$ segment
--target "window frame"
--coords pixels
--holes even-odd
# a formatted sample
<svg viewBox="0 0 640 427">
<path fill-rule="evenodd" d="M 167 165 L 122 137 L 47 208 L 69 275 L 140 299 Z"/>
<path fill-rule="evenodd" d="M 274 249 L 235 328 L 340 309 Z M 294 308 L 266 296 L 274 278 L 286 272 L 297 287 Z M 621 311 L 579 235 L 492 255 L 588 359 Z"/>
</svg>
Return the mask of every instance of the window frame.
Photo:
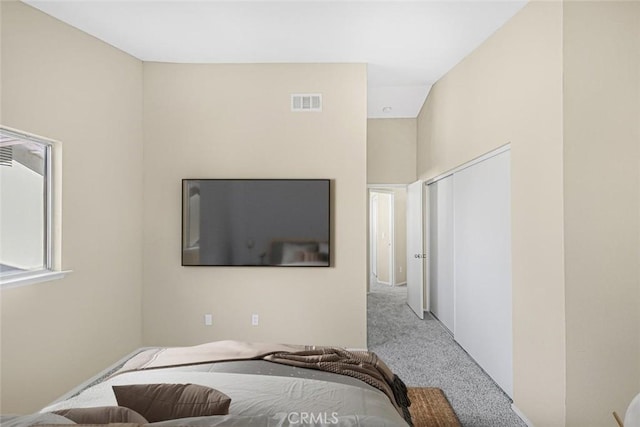
<svg viewBox="0 0 640 427">
<path fill-rule="evenodd" d="M 62 144 L 58 141 L 1 125 L 0 126 L 0 135 L 33 142 L 43 146 L 45 150 L 44 167 L 44 223 L 43 250 L 44 260 L 42 269 L 4 275 L 0 274 L 0 289 L 6 289 L 63 278 L 69 271 L 61 270 L 61 201 L 61 166 Z"/>
</svg>

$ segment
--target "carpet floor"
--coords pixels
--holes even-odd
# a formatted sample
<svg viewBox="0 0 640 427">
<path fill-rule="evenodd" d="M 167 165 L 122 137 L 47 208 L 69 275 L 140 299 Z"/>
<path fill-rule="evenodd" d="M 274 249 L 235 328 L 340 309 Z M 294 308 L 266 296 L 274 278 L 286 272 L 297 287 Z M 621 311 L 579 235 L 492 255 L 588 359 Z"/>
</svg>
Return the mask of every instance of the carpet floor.
<svg viewBox="0 0 640 427">
<path fill-rule="evenodd" d="M 456 413 L 463 427 L 526 427 L 526 425 L 510 408 L 511 400 L 454 340 L 439 322 L 428 314 L 424 320 L 420 320 L 406 304 L 406 286 L 392 287 L 384 285 L 372 285 L 368 297 L 368 349 L 378 354 L 397 375 L 410 387 L 436 387 L 442 389 Z"/>
</svg>

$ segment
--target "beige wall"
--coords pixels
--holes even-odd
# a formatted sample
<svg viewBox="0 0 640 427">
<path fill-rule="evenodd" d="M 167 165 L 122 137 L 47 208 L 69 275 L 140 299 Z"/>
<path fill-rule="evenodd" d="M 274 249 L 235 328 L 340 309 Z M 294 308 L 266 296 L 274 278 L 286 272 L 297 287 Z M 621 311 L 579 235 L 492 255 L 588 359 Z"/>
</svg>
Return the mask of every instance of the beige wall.
<svg viewBox="0 0 640 427">
<path fill-rule="evenodd" d="M 62 141 L 64 146 L 63 201 L 63 240 L 62 267 L 74 271 L 64 279 L 1 291 L 1 359 L 2 413 L 32 412 L 141 345 L 141 307 L 142 249 L 141 239 L 142 213 L 142 63 L 111 47 L 22 3 L 2 0 L 1 58 L 2 62 L 2 124 Z"/>
<path fill-rule="evenodd" d="M 434 85 L 418 118 L 418 178 L 429 179 L 507 143 L 511 143 L 512 169 L 512 256 L 514 355 L 514 403 L 535 425 L 549 427 L 565 425 L 565 344 L 563 240 L 562 111 L 562 4 L 558 2 L 533 2 L 526 6 L 490 38 Z"/>
<path fill-rule="evenodd" d="M 365 258 L 366 174 L 366 69 L 364 65 L 277 65 L 205 66 L 145 65 L 145 115 L 142 110 L 143 63 L 23 4 L 2 1 L 2 124 L 57 139 L 64 143 L 63 268 L 75 270 L 63 280 L 2 291 L 2 412 L 29 412 L 41 406 L 142 344 L 188 344 L 221 338 L 342 345 L 362 347 L 366 346 Z M 332 178 L 333 263 L 330 269 L 180 268 L 180 179 L 189 176 Z M 306 91 L 323 92 L 325 106 L 322 114 L 290 113 L 289 93 Z M 141 298 L 143 193 L 145 205 L 144 307 Z M 333 322 L 319 321 L 328 307 L 340 314 Z M 147 126 L 145 163 L 142 159 L 142 117 Z M 203 313 L 214 313 L 214 327 L 202 327 Z M 250 327 L 250 313 L 260 313 L 260 327 Z M 284 305 L 296 323 L 281 314 Z"/>
<path fill-rule="evenodd" d="M 366 345 L 365 257 L 366 253 L 366 66 L 361 64 L 341 65 L 181 65 L 144 63 L 144 121 L 145 125 L 144 188 L 144 341 L 146 345 L 181 345 L 219 339 L 343 345 L 361 347 Z M 332 178 L 332 234 L 333 260 L 331 268 L 210 268 L 180 267 L 180 204 L 181 178 Z M 323 113 L 291 113 L 290 92 L 323 93 Z M 203 313 L 213 313 L 214 326 L 205 327 L 202 320 Z M 250 323 L 251 313 L 260 314 L 260 326 L 254 328 Z"/>
<path fill-rule="evenodd" d="M 638 257 L 640 253 L 638 234 L 640 230 L 640 87 L 640 2 L 566 2 L 564 8 L 564 146 L 565 242 L 567 346 L 567 426 L 592 427 L 612 425 L 611 411 L 623 414 L 632 398 L 640 391 L 640 277 Z"/>
<path fill-rule="evenodd" d="M 416 119 L 367 119 L 367 184 L 407 184 L 416 180 Z"/>
</svg>

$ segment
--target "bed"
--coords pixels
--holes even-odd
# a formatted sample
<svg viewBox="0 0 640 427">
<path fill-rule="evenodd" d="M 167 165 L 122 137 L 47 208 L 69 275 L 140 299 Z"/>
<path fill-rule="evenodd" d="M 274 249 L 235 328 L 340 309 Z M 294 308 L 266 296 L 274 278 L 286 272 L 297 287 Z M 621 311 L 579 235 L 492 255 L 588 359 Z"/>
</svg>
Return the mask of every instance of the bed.
<svg viewBox="0 0 640 427">
<path fill-rule="evenodd" d="M 113 422 L 155 426 L 269 426 L 345 426 L 398 427 L 411 425 L 406 387 L 374 353 L 352 352 L 339 348 L 247 343 L 236 341 L 218 341 L 197 346 L 149 349 L 140 352 L 103 377 L 33 414 L 27 416 L 2 419 L 2 426 L 93 424 Z"/>
</svg>

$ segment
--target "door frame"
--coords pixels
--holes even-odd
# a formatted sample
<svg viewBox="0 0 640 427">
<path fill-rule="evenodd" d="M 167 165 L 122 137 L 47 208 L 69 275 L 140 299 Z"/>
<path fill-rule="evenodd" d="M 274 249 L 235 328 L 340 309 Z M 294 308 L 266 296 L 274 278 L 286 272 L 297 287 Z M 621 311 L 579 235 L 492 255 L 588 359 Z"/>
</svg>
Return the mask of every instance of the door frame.
<svg viewBox="0 0 640 427">
<path fill-rule="evenodd" d="M 372 199 L 373 193 L 381 193 L 390 195 L 389 212 L 389 238 L 391 243 L 389 253 L 389 286 L 396 286 L 395 258 L 396 254 L 395 241 L 395 194 L 393 190 L 394 188 L 404 189 L 408 188 L 406 184 L 367 184 L 367 190 L 369 213 L 368 211 L 369 230 L 368 235 L 369 239 L 368 246 L 368 262 L 367 289 L 369 289 L 374 270 L 373 263 L 375 256 L 372 256 L 372 251 L 375 244 L 373 241 L 373 236 Z"/>
<path fill-rule="evenodd" d="M 377 219 L 378 213 L 377 194 L 371 191 L 368 193 L 369 197 L 369 268 L 370 272 L 369 277 L 369 282 L 371 282 L 375 279 L 377 282 Z"/>
<path fill-rule="evenodd" d="M 369 247 L 370 255 L 370 265 L 371 277 L 375 277 L 378 283 L 390 286 L 395 286 L 395 221 L 394 210 L 395 196 L 393 191 L 381 189 L 370 189 L 369 193 L 370 197 L 370 243 Z M 385 231 L 388 233 L 389 245 L 388 265 L 389 273 L 389 282 L 381 281 L 377 270 L 378 256 L 377 252 L 378 248 L 376 238 L 381 231 Z M 374 205 L 374 200 L 379 200 L 378 195 L 389 196 L 388 214 L 389 222 L 387 230 L 378 230 L 377 220 L 379 216 L 379 205 Z"/>
</svg>

